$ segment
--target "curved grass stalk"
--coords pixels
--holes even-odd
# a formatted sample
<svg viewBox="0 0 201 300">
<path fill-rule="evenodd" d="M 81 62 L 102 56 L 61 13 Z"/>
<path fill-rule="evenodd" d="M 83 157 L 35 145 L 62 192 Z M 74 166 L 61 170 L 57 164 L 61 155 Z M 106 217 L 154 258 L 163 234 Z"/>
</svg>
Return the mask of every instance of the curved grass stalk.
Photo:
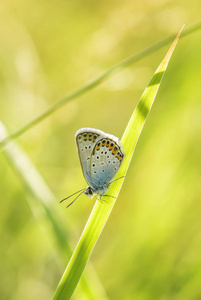
<svg viewBox="0 0 201 300">
<path fill-rule="evenodd" d="M 111 198 L 108 204 L 103 204 L 99 201 L 96 202 L 86 225 L 78 243 L 58 286 L 53 299 L 56 300 L 64 300 L 70 299 L 77 285 L 95 245 L 105 225 L 115 203 L 116 199 Z M 181 31 L 180 31 L 167 53 L 163 60 L 157 69 L 137 105 L 124 133 L 121 141 L 125 154 L 125 156 L 120 169 L 113 180 L 125 175 L 129 166 L 135 147 L 155 98 L 162 79 L 167 67 L 180 35 Z M 117 198 L 122 185 L 122 180 L 117 180 L 109 187 L 108 194 Z"/>
<path fill-rule="evenodd" d="M 0 142 L 0 147 L 2 148 L 8 143 L 13 140 L 17 138 L 36 125 L 67 103 L 67 102 L 80 96 L 91 90 L 103 82 L 108 78 L 118 71 L 138 61 L 171 42 L 175 35 L 172 35 L 166 38 L 135 54 L 119 63 L 109 69 L 105 72 L 99 76 L 70 94 L 64 98 L 60 100 L 50 107 L 43 113 L 23 127 L 12 134 Z M 201 21 L 192 26 L 190 26 L 183 32 L 182 36 L 184 37 L 201 28 Z"/>
</svg>

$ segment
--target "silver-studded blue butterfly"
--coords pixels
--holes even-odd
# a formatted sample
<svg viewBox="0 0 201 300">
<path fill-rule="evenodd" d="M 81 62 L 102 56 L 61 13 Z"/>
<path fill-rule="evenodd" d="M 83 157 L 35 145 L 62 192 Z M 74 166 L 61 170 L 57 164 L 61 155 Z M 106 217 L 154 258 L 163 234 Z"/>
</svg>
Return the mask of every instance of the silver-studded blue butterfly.
<svg viewBox="0 0 201 300">
<path fill-rule="evenodd" d="M 83 189 L 64 199 L 61 202 L 76 194 L 80 192 L 80 193 L 67 207 L 69 206 L 83 193 L 91 197 L 95 194 L 98 194 L 100 200 L 105 201 L 100 196 L 110 196 L 104 194 L 107 190 L 109 185 L 113 182 L 110 182 L 117 172 L 123 160 L 124 156 L 123 152 L 119 143 L 118 138 L 110 134 L 105 133 L 100 130 L 86 127 L 88 128 L 82 128 L 77 131 L 75 135 L 77 148 L 84 177 L 89 185 L 86 189 Z"/>
</svg>

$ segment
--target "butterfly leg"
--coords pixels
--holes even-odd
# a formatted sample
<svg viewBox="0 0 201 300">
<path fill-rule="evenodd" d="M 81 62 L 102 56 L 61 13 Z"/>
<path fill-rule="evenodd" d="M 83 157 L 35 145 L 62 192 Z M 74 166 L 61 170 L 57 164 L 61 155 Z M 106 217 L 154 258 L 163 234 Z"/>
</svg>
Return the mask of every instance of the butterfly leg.
<svg viewBox="0 0 201 300">
<path fill-rule="evenodd" d="M 106 195 L 99 195 L 101 196 L 97 199 L 102 203 L 107 203 L 109 202 L 101 198 L 101 197 Z"/>
<path fill-rule="evenodd" d="M 100 195 L 103 196 L 111 197 L 115 199 L 116 199 L 116 197 L 109 195 Z"/>
<path fill-rule="evenodd" d="M 109 185 L 116 181 L 120 179 L 125 178 L 125 176 L 122 176 L 110 182 L 109 182 L 108 186 Z"/>
<path fill-rule="evenodd" d="M 109 202 L 101 198 L 104 197 L 111 197 L 115 199 L 116 199 L 116 197 L 109 195 L 101 194 L 103 195 L 100 195 L 99 201 L 107 203 Z"/>
</svg>

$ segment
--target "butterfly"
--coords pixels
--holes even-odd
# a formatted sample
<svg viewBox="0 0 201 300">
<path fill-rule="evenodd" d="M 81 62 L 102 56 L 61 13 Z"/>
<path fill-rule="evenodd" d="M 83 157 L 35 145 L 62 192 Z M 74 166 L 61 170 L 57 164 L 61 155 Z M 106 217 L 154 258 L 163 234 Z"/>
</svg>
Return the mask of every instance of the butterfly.
<svg viewBox="0 0 201 300">
<path fill-rule="evenodd" d="M 68 207 L 83 193 L 88 196 L 92 198 L 94 194 L 99 195 L 99 200 L 106 201 L 101 198 L 104 196 L 114 197 L 104 194 L 107 190 L 109 186 L 113 181 L 111 181 L 117 172 L 120 167 L 124 157 L 124 154 L 119 142 L 118 138 L 112 135 L 97 129 L 86 127 L 78 130 L 75 135 L 77 149 L 83 174 L 89 186 L 85 189 L 80 190 L 66 198 L 60 201 L 61 202 L 76 194 L 80 192 L 80 194 L 66 207 Z M 123 177 L 117 178 L 119 179 Z"/>
</svg>

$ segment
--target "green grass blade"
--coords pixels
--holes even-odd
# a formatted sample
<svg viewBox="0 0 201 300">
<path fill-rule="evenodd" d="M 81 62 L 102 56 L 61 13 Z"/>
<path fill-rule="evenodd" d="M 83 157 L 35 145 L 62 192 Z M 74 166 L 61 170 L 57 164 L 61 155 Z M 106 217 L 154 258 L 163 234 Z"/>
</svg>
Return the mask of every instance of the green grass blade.
<svg viewBox="0 0 201 300">
<path fill-rule="evenodd" d="M 171 42 L 174 37 L 172 35 L 160 41 L 141 51 L 137 53 L 117 64 L 109 69 L 105 72 L 99 76 L 70 94 L 57 102 L 49 108 L 43 113 L 39 116 L 15 132 L 5 139 L 0 142 L 0 147 L 4 147 L 7 143 L 16 138 L 20 136 L 27 131 L 42 121 L 60 108 L 67 103 L 67 102 L 80 96 L 91 90 L 103 82 L 108 78 L 118 71 L 136 62 Z M 183 37 L 188 35 L 200 29 L 201 28 L 201 24 L 200 22 L 188 27 L 183 33 Z"/>
<path fill-rule="evenodd" d="M 102 231 L 111 212 L 116 200 L 109 197 L 108 204 L 104 204 L 97 200 L 80 239 L 60 282 L 54 296 L 54 300 L 64 300 L 70 299 L 82 274 L 97 240 Z M 175 40 L 162 61 L 144 92 L 130 120 L 121 140 L 125 155 L 121 168 L 115 178 L 125 175 L 130 163 L 136 144 L 141 132 L 156 95 L 163 76 L 176 45 L 181 31 L 180 31 Z M 108 194 L 117 197 L 123 181 L 121 178 L 112 184 L 109 189 Z"/>
</svg>

